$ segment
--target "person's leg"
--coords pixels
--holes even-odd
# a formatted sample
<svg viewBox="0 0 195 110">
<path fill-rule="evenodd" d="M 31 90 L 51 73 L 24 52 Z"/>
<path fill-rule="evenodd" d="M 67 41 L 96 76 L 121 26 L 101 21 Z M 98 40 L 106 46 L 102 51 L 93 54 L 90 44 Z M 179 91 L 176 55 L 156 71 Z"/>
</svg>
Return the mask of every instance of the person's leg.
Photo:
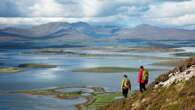
<svg viewBox="0 0 195 110">
<path fill-rule="evenodd" d="M 122 89 L 122 93 L 125 98 L 125 91 L 126 90 Z"/>
<path fill-rule="evenodd" d="M 129 89 L 127 87 L 126 92 L 126 99 L 128 96 L 128 91 Z"/>
<path fill-rule="evenodd" d="M 143 90 L 146 91 L 146 83 L 143 83 Z"/>
<path fill-rule="evenodd" d="M 143 92 L 142 88 L 142 84 L 140 82 L 140 92 Z"/>
<path fill-rule="evenodd" d="M 128 89 L 123 90 L 125 91 L 124 97 L 127 98 L 128 94 Z"/>
</svg>

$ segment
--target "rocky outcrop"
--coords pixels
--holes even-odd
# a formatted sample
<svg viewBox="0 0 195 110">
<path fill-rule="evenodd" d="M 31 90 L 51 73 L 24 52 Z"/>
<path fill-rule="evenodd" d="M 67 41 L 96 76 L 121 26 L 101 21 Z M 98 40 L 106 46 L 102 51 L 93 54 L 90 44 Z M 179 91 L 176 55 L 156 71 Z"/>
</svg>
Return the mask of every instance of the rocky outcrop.
<svg viewBox="0 0 195 110">
<path fill-rule="evenodd" d="M 192 76 L 195 76 L 195 65 L 192 65 L 191 67 L 187 69 L 182 72 L 180 72 L 170 73 L 168 76 L 168 80 L 167 80 L 163 82 L 161 82 L 157 85 L 154 86 L 156 87 L 161 86 L 165 87 L 169 86 L 174 83 L 179 83 L 177 82 L 189 80 Z"/>
</svg>

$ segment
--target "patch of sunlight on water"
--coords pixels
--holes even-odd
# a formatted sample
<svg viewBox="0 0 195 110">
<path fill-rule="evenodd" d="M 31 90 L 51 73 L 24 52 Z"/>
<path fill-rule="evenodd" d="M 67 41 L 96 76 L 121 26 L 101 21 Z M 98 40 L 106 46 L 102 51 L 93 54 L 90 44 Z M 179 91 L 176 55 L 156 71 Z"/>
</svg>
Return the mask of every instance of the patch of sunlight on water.
<svg viewBox="0 0 195 110">
<path fill-rule="evenodd" d="M 56 72 L 60 70 L 60 68 L 49 68 L 51 69 L 43 70 L 38 74 L 36 74 L 36 77 L 43 79 L 53 80 L 57 79 L 58 75 L 56 75 Z"/>
</svg>

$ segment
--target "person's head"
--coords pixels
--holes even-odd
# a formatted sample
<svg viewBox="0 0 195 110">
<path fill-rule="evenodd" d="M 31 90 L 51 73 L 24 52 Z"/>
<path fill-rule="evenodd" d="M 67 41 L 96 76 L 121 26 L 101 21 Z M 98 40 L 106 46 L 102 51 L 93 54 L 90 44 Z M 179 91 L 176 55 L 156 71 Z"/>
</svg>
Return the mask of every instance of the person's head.
<svg viewBox="0 0 195 110">
<path fill-rule="evenodd" d="M 144 66 L 140 66 L 140 69 L 144 69 Z"/>
<path fill-rule="evenodd" d="M 127 78 L 128 77 L 125 73 L 124 76 L 124 78 Z"/>
</svg>

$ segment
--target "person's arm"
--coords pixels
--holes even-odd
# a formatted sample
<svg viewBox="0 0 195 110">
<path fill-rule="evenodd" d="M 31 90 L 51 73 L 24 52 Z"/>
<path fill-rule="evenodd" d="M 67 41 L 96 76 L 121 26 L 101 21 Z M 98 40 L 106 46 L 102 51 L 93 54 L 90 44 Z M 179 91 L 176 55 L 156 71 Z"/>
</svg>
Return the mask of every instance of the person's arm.
<svg viewBox="0 0 195 110">
<path fill-rule="evenodd" d="M 121 90 L 123 88 L 124 84 L 124 80 L 122 80 L 121 83 Z"/>
<path fill-rule="evenodd" d="M 139 69 L 138 73 L 138 77 L 137 75 L 138 79 L 139 80 L 137 80 L 139 84 L 141 81 L 141 71 Z"/>
</svg>

